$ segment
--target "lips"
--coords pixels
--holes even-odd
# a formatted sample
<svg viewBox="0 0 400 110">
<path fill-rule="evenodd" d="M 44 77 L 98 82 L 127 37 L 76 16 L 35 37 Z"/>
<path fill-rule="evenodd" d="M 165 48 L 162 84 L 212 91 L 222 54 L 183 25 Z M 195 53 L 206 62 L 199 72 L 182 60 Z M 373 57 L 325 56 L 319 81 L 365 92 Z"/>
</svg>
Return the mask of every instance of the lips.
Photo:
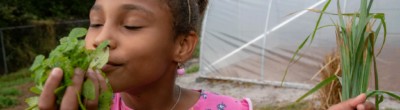
<svg viewBox="0 0 400 110">
<path fill-rule="evenodd" d="M 110 61 L 101 69 L 101 70 L 106 73 L 108 73 L 122 66 L 124 64 L 117 63 Z"/>
</svg>

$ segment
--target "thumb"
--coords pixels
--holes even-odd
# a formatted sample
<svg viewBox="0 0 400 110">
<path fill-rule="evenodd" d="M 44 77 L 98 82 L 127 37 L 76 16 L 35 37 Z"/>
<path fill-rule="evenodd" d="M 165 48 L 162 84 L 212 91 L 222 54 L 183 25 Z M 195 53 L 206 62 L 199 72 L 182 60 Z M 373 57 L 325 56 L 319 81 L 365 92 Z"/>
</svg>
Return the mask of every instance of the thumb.
<svg viewBox="0 0 400 110">
<path fill-rule="evenodd" d="M 358 96 L 354 98 L 348 100 L 342 103 L 345 103 L 349 105 L 351 107 L 357 107 L 358 104 L 363 104 L 366 100 L 366 94 L 362 93 L 364 94 L 361 94 Z"/>
<path fill-rule="evenodd" d="M 354 98 L 350 99 L 346 101 L 344 101 L 338 104 L 334 105 L 329 108 L 329 110 L 353 110 L 357 108 L 357 105 L 362 104 L 364 103 L 366 99 L 366 95 L 364 94 L 360 94 L 360 95 Z"/>
</svg>

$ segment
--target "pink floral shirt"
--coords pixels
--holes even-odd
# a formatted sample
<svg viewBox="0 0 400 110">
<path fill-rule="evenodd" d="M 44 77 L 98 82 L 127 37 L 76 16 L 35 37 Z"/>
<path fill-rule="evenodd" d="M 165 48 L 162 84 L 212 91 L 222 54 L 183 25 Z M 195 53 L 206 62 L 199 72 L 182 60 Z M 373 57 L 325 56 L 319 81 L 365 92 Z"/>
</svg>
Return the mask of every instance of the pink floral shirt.
<svg viewBox="0 0 400 110">
<path fill-rule="evenodd" d="M 252 107 L 251 100 L 247 98 L 241 99 L 240 100 L 229 96 L 219 95 L 214 93 L 208 92 L 202 90 L 198 90 L 201 94 L 199 99 L 193 107 L 188 110 L 252 110 Z M 115 93 L 113 99 L 113 105 L 111 106 L 111 110 L 133 110 L 125 105 L 123 102 L 121 97 L 119 93 Z"/>
</svg>

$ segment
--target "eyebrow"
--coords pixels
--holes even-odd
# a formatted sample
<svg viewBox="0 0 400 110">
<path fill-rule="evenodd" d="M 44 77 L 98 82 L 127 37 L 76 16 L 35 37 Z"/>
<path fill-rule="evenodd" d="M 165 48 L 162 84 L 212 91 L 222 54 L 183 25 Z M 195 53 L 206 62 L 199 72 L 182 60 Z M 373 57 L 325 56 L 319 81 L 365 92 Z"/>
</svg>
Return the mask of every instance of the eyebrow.
<svg viewBox="0 0 400 110">
<path fill-rule="evenodd" d="M 147 9 L 138 5 L 128 4 L 124 4 L 123 6 L 122 4 L 122 9 L 125 10 L 129 11 L 136 10 L 144 12 L 149 15 L 153 16 L 153 13 Z"/>
<path fill-rule="evenodd" d="M 149 15 L 153 16 L 154 14 L 152 12 L 145 8 L 138 5 L 129 4 L 125 4 L 121 6 L 121 9 L 129 11 L 133 11 L 135 10 L 144 12 Z M 98 5 L 93 5 L 91 9 L 91 11 L 95 11 L 102 10 L 102 6 Z"/>
<path fill-rule="evenodd" d="M 99 5 L 93 5 L 90 10 L 93 11 L 101 10 L 103 8 Z"/>
</svg>

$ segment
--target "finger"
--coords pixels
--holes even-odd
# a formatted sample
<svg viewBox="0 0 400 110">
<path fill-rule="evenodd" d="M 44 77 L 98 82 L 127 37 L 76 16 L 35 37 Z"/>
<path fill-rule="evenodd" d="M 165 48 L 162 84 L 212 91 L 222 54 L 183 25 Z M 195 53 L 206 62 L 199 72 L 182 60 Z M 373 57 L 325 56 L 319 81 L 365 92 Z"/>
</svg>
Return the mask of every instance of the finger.
<svg viewBox="0 0 400 110">
<path fill-rule="evenodd" d="M 364 104 L 365 106 L 365 110 L 375 110 L 376 109 L 374 104 L 370 102 L 365 102 Z"/>
<path fill-rule="evenodd" d="M 78 99 L 77 93 L 80 93 L 84 77 L 84 73 L 83 71 L 79 69 L 75 69 L 75 73 L 72 79 L 72 84 L 69 86 L 68 87 L 65 92 L 62 100 L 60 109 L 65 110 L 74 110 L 78 109 Z"/>
<path fill-rule="evenodd" d="M 354 97 L 354 101 L 350 104 L 353 105 L 355 105 L 353 106 L 364 103 L 366 100 L 366 96 L 367 98 L 366 94 L 362 93 L 364 94 L 361 94 L 355 98 Z"/>
<path fill-rule="evenodd" d="M 100 86 L 99 88 L 99 83 L 96 73 L 92 70 L 88 70 L 87 76 L 90 80 L 88 81 L 92 81 L 95 87 L 95 99 L 93 100 L 85 99 L 85 104 L 88 110 L 96 110 L 98 107 L 98 102 L 99 92 L 100 92 L 99 90 Z"/>
<path fill-rule="evenodd" d="M 365 110 L 365 105 L 361 104 L 357 105 L 357 110 Z"/>
<path fill-rule="evenodd" d="M 101 92 L 99 93 L 106 91 L 108 88 L 106 80 L 102 75 L 100 71 L 98 71 L 98 69 L 96 74 L 99 81 L 100 86 L 100 90 Z"/>
<path fill-rule="evenodd" d="M 58 87 L 62 79 L 63 75 L 63 73 L 61 69 L 59 68 L 54 68 L 51 72 L 44 86 L 42 93 L 40 94 L 38 107 L 39 107 L 40 110 L 54 110 L 56 107 L 55 103 L 56 99 L 55 93 L 54 92 Z"/>
<path fill-rule="evenodd" d="M 343 103 L 339 103 L 339 104 L 334 105 L 328 108 L 328 110 L 352 110 L 355 108 L 351 108 L 347 106 L 343 106 Z"/>
<path fill-rule="evenodd" d="M 344 102 L 346 103 L 350 106 L 355 108 L 357 105 L 362 104 L 366 101 L 366 95 L 364 94 L 360 94 L 360 95 L 354 98 L 350 99 L 347 101 Z"/>
<path fill-rule="evenodd" d="M 359 104 L 363 104 L 364 103 L 366 99 L 366 95 L 364 94 L 360 94 L 360 95 L 356 97 L 340 103 L 333 106 L 328 109 L 331 110 L 351 110 L 356 109 Z"/>
</svg>

